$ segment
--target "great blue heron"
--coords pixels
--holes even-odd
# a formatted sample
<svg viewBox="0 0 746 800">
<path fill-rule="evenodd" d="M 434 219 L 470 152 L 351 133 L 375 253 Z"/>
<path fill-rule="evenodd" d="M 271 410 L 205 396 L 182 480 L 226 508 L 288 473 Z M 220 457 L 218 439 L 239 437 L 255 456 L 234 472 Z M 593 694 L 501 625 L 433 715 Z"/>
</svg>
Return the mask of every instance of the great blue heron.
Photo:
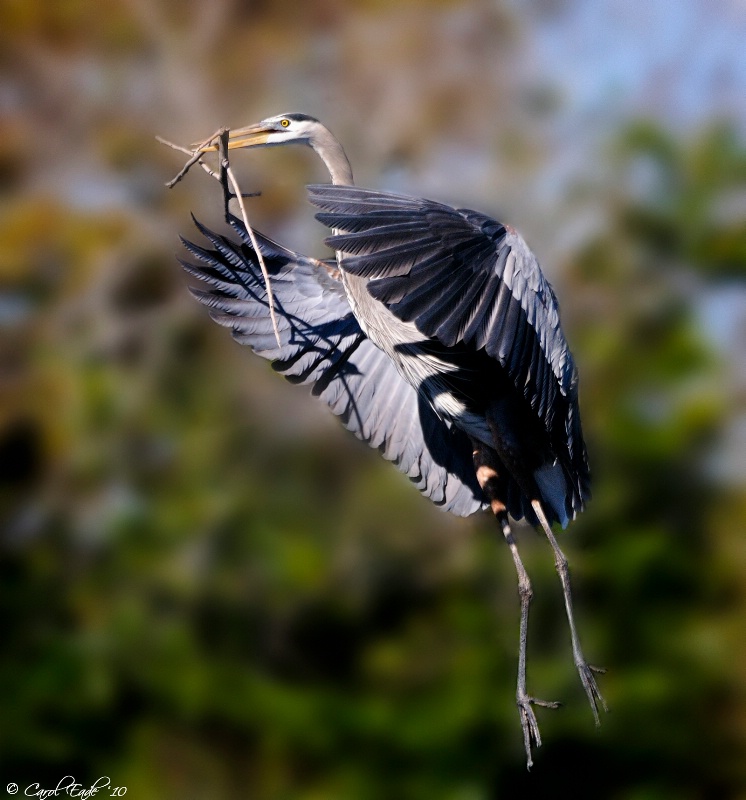
<svg viewBox="0 0 746 800">
<path fill-rule="evenodd" d="M 354 188 L 351 167 L 340 143 L 318 119 L 292 112 L 229 133 L 228 148 L 249 148 L 303 143 L 313 148 L 328 168 L 333 184 L 308 186 L 310 201 L 322 210 L 316 217 L 334 231 L 326 241 L 336 252 L 337 260 L 324 262 L 290 251 L 258 233 L 255 239 L 267 265 L 277 305 L 280 345 L 276 342 L 270 322 L 267 297 L 256 254 L 246 228 L 236 217 L 228 216 L 241 239 L 240 245 L 197 224 L 213 249 L 184 243 L 203 266 L 182 262 L 187 270 L 209 286 L 208 291 L 192 291 L 211 310 L 213 318 L 294 382 L 308 383 L 350 430 L 388 458 L 439 506 L 463 517 L 490 506 L 510 548 L 517 572 L 521 608 L 517 700 L 529 768 L 533 747 L 542 744 L 533 706 L 558 706 L 529 695 L 526 688 L 526 644 L 531 585 L 511 531 L 508 515 L 541 525 L 552 548 L 563 591 L 575 663 L 598 725 L 602 699 L 591 667 L 583 655 L 574 623 L 568 566 L 550 526 L 555 521 L 564 526 L 580 512 L 589 496 L 589 472 L 579 413 L 577 370 L 561 328 L 556 297 L 528 246 L 514 229 L 480 213 L 425 200 Z"/>
</svg>

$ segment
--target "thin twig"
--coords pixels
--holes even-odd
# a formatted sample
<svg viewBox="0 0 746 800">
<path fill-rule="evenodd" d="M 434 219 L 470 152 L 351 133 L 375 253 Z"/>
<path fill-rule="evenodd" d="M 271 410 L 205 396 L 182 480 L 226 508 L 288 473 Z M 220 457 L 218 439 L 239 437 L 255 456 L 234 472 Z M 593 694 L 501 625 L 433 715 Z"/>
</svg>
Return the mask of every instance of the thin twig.
<svg viewBox="0 0 746 800">
<path fill-rule="evenodd" d="M 173 188 L 186 174 L 195 163 L 199 164 L 207 174 L 222 183 L 221 179 L 205 162 L 201 160 L 204 154 L 194 149 L 194 147 L 201 148 L 212 141 L 208 139 L 190 149 L 174 143 L 159 136 L 154 137 L 160 143 L 192 157 L 175 178 L 165 184 L 169 188 Z M 248 192 L 241 195 L 244 197 L 256 197 L 261 195 L 261 192 Z M 233 198 L 234 196 L 231 192 L 229 197 Z"/>
<path fill-rule="evenodd" d="M 252 228 L 249 223 L 243 198 L 255 196 L 260 193 L 242 193 L 230 165 L 227 153 L 228 128 L 221 128 L 201 142 L 188 149 L 156 135 L 156 140 L 169 147 L 190 156 L 183 168 L 166 186 L 172 188 L 184 177 L 196 162 L 212 177 L 219 181 L 224 191 L 225 213 L 227 218 L 229 211 L 229 203 L 232 198 L 237 199 L 241 213 L 242 220 L 249 236 L 253 248 L 256 253 L 265 284 L 271 321 L 278 347 L 282 347 L 269 274 L 259 245 Z M 202 159 L 205 147 L 214 147 L 216 143 L 220 158 L 220 175 L 216 174 Z M 228 186 L 229 181 L 233 191 Z"/>
<path fill-rule="evenodd" d="M 274 299 L 269 274 L 260 248 L 248 219 L 242 193 L 230 165 L 227 153 L 227 130 L 220 133 L 218 145 L 221 157 L 221 172 L 224 171 L 233 189 L 233 193 L 238 202 L 243 222 L 249 235 L 252 246 L 256 253 L 265 284 L 271 321 L 278 347 L 282 347 L 274 305 Z"/>
<path fill-rule="evenodd" d="M 206 164 L 202 160 L 204 153 L 183 147 L 164 139 L 159 136 L 155 136 L 156 140 L 160 143 L 190 156 L 189 160 L 178 174 L 170 181 L 165 184 L 169 188 L 173 188 L 186 174 L 193 165 L 197 163 L 212 177 L 219 181 L 218 175 Z"/>
</svg>

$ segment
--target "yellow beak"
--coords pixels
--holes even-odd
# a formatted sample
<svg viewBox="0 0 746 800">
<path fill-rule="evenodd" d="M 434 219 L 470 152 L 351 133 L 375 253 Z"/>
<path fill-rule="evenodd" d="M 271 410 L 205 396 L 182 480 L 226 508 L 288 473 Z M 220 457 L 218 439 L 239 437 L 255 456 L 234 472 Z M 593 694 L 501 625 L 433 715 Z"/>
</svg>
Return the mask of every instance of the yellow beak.
<svg viewBox="0 0 746 800">
<path fill-rule="evenodd" d="M 269 135 L 272 131 L 260 123 L 241 128 L 231 129 L 228 136 L 228 149 L 246 148 L 260 146 L 266 143 Z M 218 150 L 216 143 L 199 147 L 203 143 L 194 143 L 192 147 L 199 148 L 199 152 L 210 152 Z"/>
</svg>

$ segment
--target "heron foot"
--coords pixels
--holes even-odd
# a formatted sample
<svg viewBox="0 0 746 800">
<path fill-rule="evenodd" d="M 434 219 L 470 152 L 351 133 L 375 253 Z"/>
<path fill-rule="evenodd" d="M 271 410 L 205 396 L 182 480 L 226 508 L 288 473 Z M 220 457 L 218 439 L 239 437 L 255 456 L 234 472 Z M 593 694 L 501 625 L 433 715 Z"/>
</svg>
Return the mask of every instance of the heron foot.
<svg viewBox="0 0 746 800">
<path fill-rule="evenodd" d="M 527 760 L 527 769 L 530 770 L 533 764 L 532 754 L 534 749 L 541 746 L 541 737 L 533 706 L 538 706 L 550 708 L 559 708 L 561 703 L 554 701 L 544 701 L 519 692 L 516 699 L 516 703 L 519 709 L 521 723 Z"/>
<path fill-rule="evenodd" d="M 600 726 L 599 711 L 599 707 L 608 713 L 608 708 L 604 699 L 601 694 L 595 678 L 595 674 L 604 674 L 607 670 L 589 664 L 583 660 L 576 660 L 576 667 L 583 686 L 588 697 L 593 714 L 596 726 Z"/>
</svg>

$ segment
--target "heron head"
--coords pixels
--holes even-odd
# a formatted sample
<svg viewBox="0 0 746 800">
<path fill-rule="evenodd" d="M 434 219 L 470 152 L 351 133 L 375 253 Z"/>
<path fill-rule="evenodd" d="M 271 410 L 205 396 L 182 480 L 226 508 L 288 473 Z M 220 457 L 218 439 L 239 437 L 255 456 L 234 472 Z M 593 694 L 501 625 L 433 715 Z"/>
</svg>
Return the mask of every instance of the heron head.
<svg viewBox="0 0 746 800">
<path fill-rule="evenodd" d="M 307 145 L 314 149 L 327 166 L 334 183 L 351 185 L 353 181 L 352 172 L 349 162 L 340 143 L 323 124 L 313 117 L 299 113 L 290 113 L 270 117 L 256 124 L 241 128 L 230 130 L 228 136 L 228 149 L 267 147 L 298 143 Z M 205 146 L 196 145 L 200 152 L 214 151 L 218 149 L 213 138 L 213 143 Z"/>
<path fill-rule="evenodd" d="M 311 144 L 315 134 L 322 126 L 320 122 L 314 118 L 304 114 L 296 113 L 290 113 L 270 117 L 258 123 L 229 131 L 228 144 L 228 149 L 276 146 L 294 143 Z M 213 144 L 202 148 L 202 151 L 213 151 L 218 148 Z"/>
</svg>

